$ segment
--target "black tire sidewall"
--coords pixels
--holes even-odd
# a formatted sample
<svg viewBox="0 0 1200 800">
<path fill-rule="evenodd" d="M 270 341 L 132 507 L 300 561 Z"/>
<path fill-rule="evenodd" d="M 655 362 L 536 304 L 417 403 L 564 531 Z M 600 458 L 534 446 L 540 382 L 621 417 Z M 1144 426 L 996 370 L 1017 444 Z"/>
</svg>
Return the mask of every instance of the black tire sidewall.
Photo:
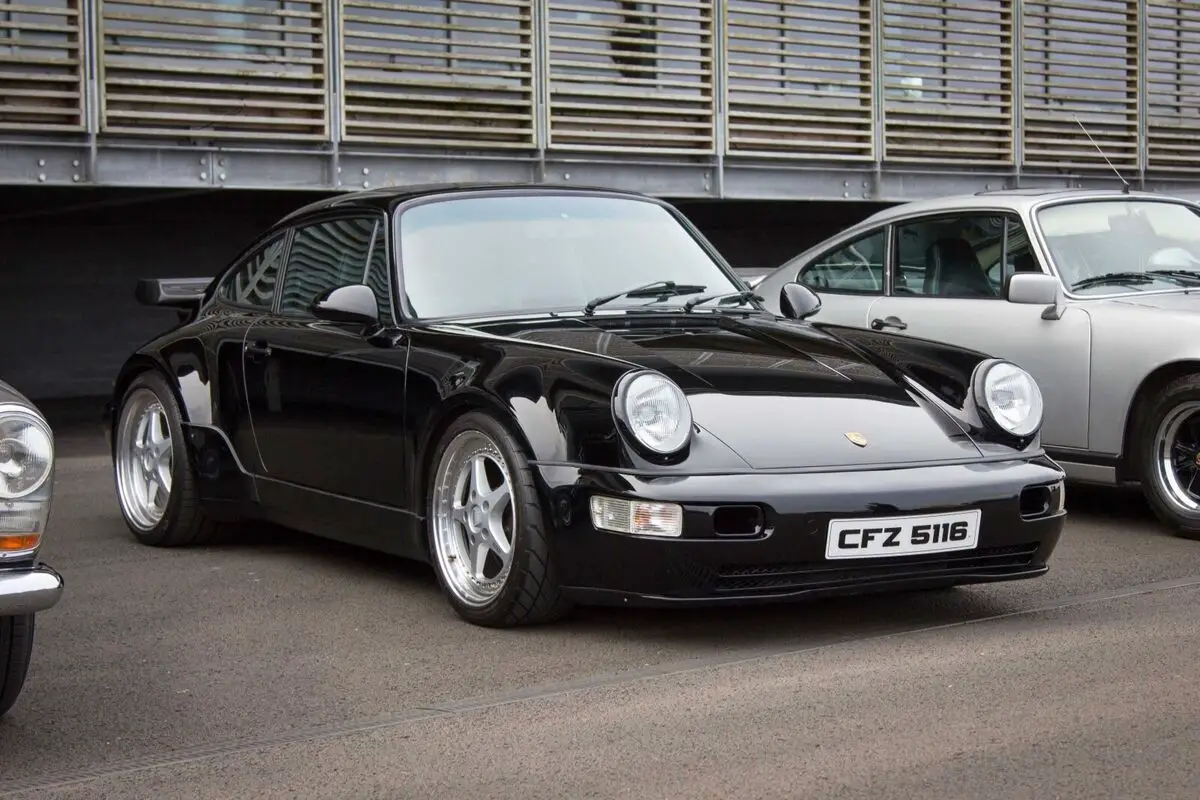
<svg viewBox="0 0 1200 800">
<path fill-rule="evenodd" d="M 183 433 L 180 408 L 166 381 L 154 370 L 140 375 L 132 381 L 123 396 L 117 417 L 118 425 L 131 394 L 140 389 L 147 389 L 153 392 L 166 412 L 172 448 L 172 488 L 164 514 L 157 524 L 149 530 L 142 530 L 130 520 L 122 503 L 118 502 L 122 516 L 133 535 L 141 542 L 154 545 L 163 543 L 176 525 L 183 494 L 186 490 L 185 471 L 190 468 L 187 459 L 187 450 L 183 442 Z M 121 447 L 118 430 L 114 435 L 114 447 Z M 114 452 L 113 464 L 115 481 L 118 468 Z"/>
<path fill-rule="evenodd" d="M 441 436 L 431 460 L 426 489 L 427 545 L 439 586 L 457 613 L 466 620 L 480 625 L 503 626 L 510 617 L 521 591 L 521 581 L 529 568 L 530 548 L 541 544 L 543 540 L 530 534 L 529 527 L 538 524 L 544 531 L 546 524 L 543 505 L 536 493 L 530 491 L 532 471 L 519 443 L 510 431 L 489 414 L 473 410 L 456 419 Z M 472 606 L 462 603 L 453 593 L 444 574 L 434 541 L 435 531 L 434 487 L 440 462 L 447 446 L 457 435 L 473 429 L 487 435 L 499 448 L 505 460 L 513 493 L 511 501 L 517 512 L 513 533 L 514 558 L 502 591 L 485 606 Z M 527 519 L 530 513 L 538 514 L 541 519 Z M 542 559 L 548 559 L 549 553 L 542 553 Z"/>
<path fill-rule="evenodd" d="M 32 657 L 35 627 L 35 615 L 30 614 L 17 617 L 0 617 L 0 718 L 12 708 L 20 694 L 27 676 Z"/>
<path fill-rule="evenodd" d="M 1189 514 L 1180 509 L 1167 497 L 1165 488 L 1160 485 L 1155 462 L 1156 439 L 1158 428 L 1165 417 L 1174 409 L 1183 403 L 1200 400 L 1200 378 L 1191 377 L 1170 384 L 1147 408 L 1138 438 L 1140 472 L 1139 479 L 1144 497 L 1158 518 L 1186 538 L 1200 538 L 1200 512 Z"/>
</svg>

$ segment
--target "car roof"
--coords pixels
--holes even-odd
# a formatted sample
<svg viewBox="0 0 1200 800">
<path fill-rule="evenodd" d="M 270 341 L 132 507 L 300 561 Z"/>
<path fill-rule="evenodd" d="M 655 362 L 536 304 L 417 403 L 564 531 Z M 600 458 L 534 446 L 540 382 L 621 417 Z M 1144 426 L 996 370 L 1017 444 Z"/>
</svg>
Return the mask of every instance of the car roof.
<svg viewBox="0 0 1200 800">
<path fill-rule="evenodd" d="M 281 219 L 276 225 L 289 224 L 299 218 L 330 209 L 353 208 L 365 208 L 389 211 L 399 204 L 414 199 L 442 194 L 485 192 L 504 190 L 526 190 L 531 193 L 562 194 L 583 192 L 596 193 L 633 199 L 652 200 L 649 196 L 635 192 L 595 186 L 551 183 L 519 182 L 445 182 L 355 190 L 313 202 L 293 211 Z"/>
<path fill-rule="evenodd" d="M 1115 189 L 1066 189 L 1044 188 L 1018 188 L 995 190 L 910 201 L 891 206 L 868 217 L 860 224 L 884 222 L 896 217 L 942 211 L 948 212 L 974 208 L 987 209 L 1007 209 L 1019 213 L 1025 212 L 1034 206 L 1059 200 L 1147 198 L 1181 202 L 1193 202 L 1184 198 L 1148 191 Z"/>
</svg>

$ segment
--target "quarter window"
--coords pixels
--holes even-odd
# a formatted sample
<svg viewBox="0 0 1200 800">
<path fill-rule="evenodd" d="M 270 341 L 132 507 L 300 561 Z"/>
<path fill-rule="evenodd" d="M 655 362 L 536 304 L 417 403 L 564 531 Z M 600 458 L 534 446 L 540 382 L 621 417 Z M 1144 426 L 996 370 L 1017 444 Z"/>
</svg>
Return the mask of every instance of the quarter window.
<svg viewBox="0 0 1200 800">
<path fill-rule="evenodd" d="M 269 241 L 257 250 L 230 273 L 219 286 L 216 293 L 219 298 L 230 303 L 266 310 L 271 308 L 273 301 L 284 249 L 285 236 L 280 234 Z"/>
<path fill-rule="evenodd" d="M 311 305 L 319 295 L 331 289 L 354 284 L 366 284 L 376 291 L 377 301 L 381 292 L 387 296 L 386 266 L 382 276 L 372 277 L 370 267 L 377 263 L 375 250 L 386 252 L 383 240 L 383 217 L 370 216 L 337 219 L 298 228 L 291 244 L 281 293 L 280 314 L 309 316 Z M 390 310 L 390 303 L 379 302 L 381 313 Z"/>
<path fill-rule="evenodd" d="M 1005 279 L 1015 271 L 1041 271 L 1031 252 L 1027 235 L 1018 218 L 997 214 L 977 213 L 911 221 L 897 225 L 896 254 L 893 276 L 893 293 L 899 295 L 918 295 L 965 298 L 998 298 L 1003 296 Z"/>
<path fill-rule="evenodd" d="M 800 271 L 797 280 L 807 286 L 820 291 L 882 294 L 887 235 L 886 228 L 867 235 L 822 256 L 811 262 Z"/>
</svg>

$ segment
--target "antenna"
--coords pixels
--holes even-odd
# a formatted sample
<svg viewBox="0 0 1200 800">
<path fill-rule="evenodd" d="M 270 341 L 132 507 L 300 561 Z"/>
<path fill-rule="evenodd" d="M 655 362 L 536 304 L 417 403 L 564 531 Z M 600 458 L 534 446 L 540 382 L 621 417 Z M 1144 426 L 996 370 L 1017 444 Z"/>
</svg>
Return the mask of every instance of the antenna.
<svg viewBox="0 0 1200 800">
<path fill-rule="evenodd" d="M 1096 142 L 1083 124 L 1077 114 L 1073 114 L 1074 119 L 1089 140 L 1116 175 L 1123 185 L 1123 193 L 1128 194 L 1130 191 L 1130 185 L 1112 163 L 1102 149 Z"/>
</svg>

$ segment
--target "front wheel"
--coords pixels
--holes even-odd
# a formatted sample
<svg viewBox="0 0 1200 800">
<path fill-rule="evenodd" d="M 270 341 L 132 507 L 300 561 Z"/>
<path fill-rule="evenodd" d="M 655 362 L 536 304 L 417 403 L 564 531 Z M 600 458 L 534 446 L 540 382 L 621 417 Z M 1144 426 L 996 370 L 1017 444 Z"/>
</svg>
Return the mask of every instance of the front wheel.
<svg viewBox="0 0 1200 800">
<path fill-rule="evenodd" d="M 1167 385 L 1145 409 L 1138 437 L 1141 488 L 1146 500 L 1158 518 L 1183 538 L 1200 540 L 1200 376 L 1190 375 L 1179 378 Z"/>
<path fill-rule="evenodd" d="M 23 687 L 32 655 L 35 621 L 34 614 L 14 617 L 0 617 L 0 717 L 7 713 L 15 703 Z"/>
<path fill-rule="evenodd" d="M 533 473 L 516 440 L 497 420 L 482 412 L 469 412 L 453 422 L 444 434 L 435 453 L 428 486 L 428 533 L 431 558 L 440 584 L 453 608 L 464 619 L 480 626 L 501 627 L 549 622 L 567 615 L 571 605 L 562 597 L 556 579 L 547 534 L 549 525 L 535 487 Z"/>
</svg>

